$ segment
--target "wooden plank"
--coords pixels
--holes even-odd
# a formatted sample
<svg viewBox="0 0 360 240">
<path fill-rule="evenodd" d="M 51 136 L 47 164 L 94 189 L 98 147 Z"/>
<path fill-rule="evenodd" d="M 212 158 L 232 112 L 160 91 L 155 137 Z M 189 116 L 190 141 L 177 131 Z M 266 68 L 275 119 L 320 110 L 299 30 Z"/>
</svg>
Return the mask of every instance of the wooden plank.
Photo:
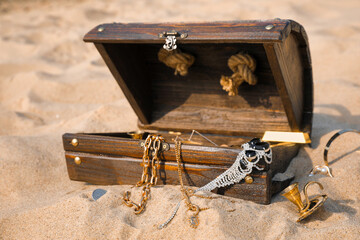
<svg viewBox="0 0 360 240">
<path fill-rule="evenodd" d="M 98 136 L 83 134 L 64 134 L 63 139 L 64 149 L 67 151 L 88 153 L 95 154 L 126 156 L 134 158 L 142 158 L 143 154 L 143 149 L 140 145 L 139 140 L 135 140 L 126 138 L 102 136 L 96 135 Z M 228 167 L 232 165 L 241 149 L 207 146 L 203 146 L 183 144 L 182 147 L 182 157 L 184 162 L 187 163 L 203 165 L 220 165 Z M 175 151 L 175 147 L 170 138 L 165 137 L 170 140 L 170 150 L 162 153 L 162 156 L 169 161 L 176 162 Z M 77 139 L 79 143 L 76 147 L 70 144 L 73 137 Z M 194 138 L 195 142 L 198 139 Z"/>
<path fill-rule="evenodd" d="M 140 117 L 141 127 L 145 129 L 160 130 L 172 129 L 180 131 L 191 131 L 195 124 L 197 130 L 209 133 L 225 133 L 233 135 L 261 136 L 265 130 L 284 131 L 290 130 L 281 99 L 275 85 L 269 64 L 264 60 L 268 59 L 261 44 L 224 44 L 220 46 L 216 44 L 196 45 L 187 46 L 185 51 L 198 56 L 187 77 L 174 76 L 173 71 L 157 60 L 157 53 L 161 47 L 157 45 L 125 44 L 119 44 L 112 48 L 112 54 L 122 61 L 128 68 L 118 71 L 130 74 L 139 71 L 133 66 L 146 66 L 140 70 L 147 77 L 140 78 L 121 77 L 121 83 L 127 86 L 134 86 L 134 96 L 139 89 L 149 89 L 145 86 L 151 85 L 152 98 L 150 99 L 152 108 L 145 108 L 151 115 L 149 124 L 142 122 Z M 239 88 L 239 96 L 230 97 L 223 91 L 219 81 L 222 74 L 231 75 L 231 71 L 227 65 L 228 57 L 240 51 L 246 51 L 259 61 L 256 73 L 261 72 L 259 82 L 255 87 L 244 84 Z M 141 58 L 135 59 L 128 58 L 124 52 L 138 56 L 137 51 L 143 53 Z M 185 120 L 181 115 L 188 116 L 189 113 L 193 115 Z M 128 99 L 131 104 L 133 99 Z M 210 119 L 214 121 L 205 121 Z M 134 99 L 142 99 L 138 97 Z"/>
<path fill-rule="evenodd" d="M 145 123 L 149 123 L 151 111 L 151 101 L 149 100 L 151 96 L 151 92 L 145 90 L 147 89 L 146 85 L 150 84 L 141 80 L 144 78 L 139 69 L 141 62 L 136 65 L 131 66 L 127 66 L 126 62 L 134 58 L 134 53 L 129 53 L 125 50 L 122 51 L 122 56 L 117 56 L 117 51 L 114 51 L 113 46 L 95 43 L 95 45 L 117 82 L 122 90 L 127 99 L 137 115 L 140 120 Z M 141 85 L 144 87 L 139 87 L 139 83 L 141 81 Z"/>
<path fill-rule="evenodd" d="M 297 155 L 300 148 L 300 144 L 290 143 L 279 143 L 271 145 L 272 149 L 273 156 L 273 160 L 269 167 L 271 171 L 273 174 L 285 172 L 290 163 L 293 158 Z"/>
<path fill-rule="evenodd" d="M 184 94 L 186 87 L 180 86 L 170 92 L 163 91 L 163 94 L 156 94 L 156 98 L 154 95 L 154 104 L 153 108 L 155 112 L 160 109 L 170 107 L 202 107 L 207 106 L 212 109 L 217 108 L 223 110 L 228 110 L 230 115 L 235 111 L 240 111 L 242 110 L 249 111 L 253 110 L 255 115 L 257 111 L 271 112 L 269 113 L 278 112 L 285 113 L 280 97 L 276 95 L 278 92 L 274 92 L 272 87 L 264 86 L 255 89 L 250 89 L 236 96 L 221 95 L 209 93 L 199 93 L 195 92 Z M 254 92 L 262 88 L 263 93 L 261 98 Z M 241 121 L 241 119 L 236 119 L 236 121 Z M 173 99 L 169 101 L 171 96 Z"/>
<path fill-rule="evenodd" d="M 265 49 L 269 59 L 276 82 L 278 88 L 291 126 L 294 131 L 301 131 L 309 133 L 311 135 L 313 112 L 313 83 L 311 58 L 307 35 L 303 27 L 299 24 L 291 20 L 290 23 L 287 27 L 288 37 L 284 43 L 268 44 L 264 44 Z"/>
<path fill-rule="evenodd" d="M 299 44 L 298 46 L 301 56 L 303 68 L 304 68 L 303 73 L 303 96 L 304 94 L 302 125 L 301 127 L 302 131 L 307 132 L 311 137 L 313 115 L 314 99 L 312 68 L 311 56 L 309 47 L 308 38 L 304 28 L 298 23 L 291 21 L 291 31 L 294 36 L 297 40 Z"/>
<path fill-rule="evenodd" d="M 160 109 L 153 112 L 153 119 L 159 119 L 148 125 L 139 125 L 143 129 L 162 130 L 162 131 L 170 129 L 181 132 L 195 129 L 204 133 L 213 133 L 231 135 L 241 135 L 246 136 L 261 137 L 266 130 L 281 131 L 292 131 L 290 130 L 287 118 L 284 112 L 248 109 L 226 109 L 209 107 L 205 108 L 200 106 L 189 106 L 183 105 L 171 111 L 166 111 L 166 109 Z"/>
<path fill-rule="evenodd" d="M 139 145 L 139 140 L 135 140 L 123 137 L 100 135 L 78 134 L 63 134 L 63 143 L 65 151 L 103 155 L 120 156 L 125 156 L 135 158 L 142 158 L 143 154 L 143 148 Z M 226 147 L 204 146 L 182 144 L 182 159 L 184 163 L 203 165 L 217 165 L 227 167 L 232 165 L 241 149 L 241 144 L 249 140 L 238 136 L 234 137 L 229 137 L 209 135 L 206 136 L 219 144 L 237 145 L 231 148 Z M 290 161 L 298 153 L 299 145 L 290 143 L 283 143 L 271 145 L 273 154 L 273 162 L 270 166 L 273 173 L 281 172 L 285 171 Z M 175 147 L 172 143 L 174 136 L 163 132 L 158 134 L 160 134 L 164 137 L 166 142 L 170 144 L 170 149 L 161 154 L 163 158 L 170 162 L 176 162 Z M 196 135 L 191 139 L 205 144 L 203 139 Z M 79 141 L 78 146 L 73 146 L 70 141 L 75 138 Z M 259 165 L 267 169 L 269 166 L 260 160 Z M 182 138 L 187 140 L 187 135 L 183 133 Z"/>
<path fill-rule="evenodd" d="M 143 150 L 140 146 L 139 141 L 122 137 L 126 133 L 115 133 L 107 135 L 67 134 L 63 135 L 63 141 L 66 157 L 67 166 L 70 179 L 80 181 L 84 181 L 95 184 L 135 184 L 139 179 L 142 170 L 141 166 Z M 232 165 L 238 153 L 242 149 L 190 145 L 182 144 L 182 161 L 185 168 L 185 184 L 192 186 L 202 186 L 216 177 Z M 253 184 L 240 183 L 228 188 L 222 188 L 215 191 L 217 193 L 265 204 L 269 204 L 272 192 L 271 185 L 271 179 L 274 173 L 285 171 L 286 167 L 293 157 L 297 154 L 299 146 L 295 144 L 282 143 L 280 144 L 272 145 L 273 157 L 273 162 L 269 167 L 262 163 L 258 164 L 270 170 L 265 172 L 261 172 L 254 170 L 252 176 L 255 180 Z M 166 151 L 161 154 L 161 166 L 159 170 L 159 184 L 179 184 L 177 176 L 177 167 L 174 148 L 174 144 L 170 144 L 170 150 Z M 247 140 L 236 137 L 224 137 L 211 135 L 211 139 L 219 143 L 224 139 L 228 139 L 231 142 L 240 144 Z M 77 156 L 81 158 L 81 165 L 74 164 L 74 158 Z M 73 138 L 77 138 L 79 143 L 76 147 L 70 144 Z M 194 136 L 194 141 L 200 141 L 200 136 Z M 167 139 L 169 135 L 163 134 Z M 186 139 L 184 135 L 181 136 Z"/>
<path fill-rule="evenodd" d="M 280 96 L 282 100 L 287 117 L 292 131 L 300 131 L 301 119 L 298 119 L 301 113 L 299 113 L 300 107 L 299 102 L 295 100 L 298 95 L 294 96 L 290 94 L 294 91 L 301 91 L 302 88 L 294 90 L 289 88 L 290 84 L 292 80 L 291 76 L 296 76 L 297 72 L 293 73 L 290 77 L 289 71 L 287 67 L 287 63 L 283 53 L 281 44 L 263 44 L 268 57 L 269 61 Z M 293 50 L 296 51 L 296 49 Z"/>
<path fill-rule="evenodd" d="M 280 41 L 286 36 L 284 31 L 290 22 L 289 20 L 285 20 L 273 19 L 274 20 L 257 21 L 259 20 L 248 21 L 201 23 L 161 23 L 157 24 L 149 23 L 122 23 L 102 24 L 96 27 L 86 34 L 83 41 L 90 42 L 129 43 L 133 42 L 162 43 L 163 39 L 158 38 L 158 34 L 167 31 L 175 30 L 181 33 L 187 33 L 188 37 L 184 39 L 179 39 L 179 43 L 191 43 L 199 41 L 216 42 L 269 42 Z M 274 28 L 267 30 L 265 27 L 272 24 Z"/>
<path fill-rule="evenodd" d="M 134 185 L 139 181 L 142 173 L 141 159 L 125 157 L 117 157 L 74 152 L 66 152 L 66 159 L 68 171 L 70 179 L 78 181 L 85 181 L 94 184 L 108 185 L 111 184 L 121 184 Z M 270 200 L 270 185 L 271 178 L 269 174 L 265 172 L 251 174 L 254 180 L 253 184 L 248 184 L 243 181 L 231 187 L 214 190 L 217 193 L 252 201 L 263 204 L 269 204 Z M 199 187 L 205 185 L 227 169 L 222 166 L 214 166 L 187 164 L 183 164 L 183 176 L 184 184 L 188 186 L 195 186 Z M 157 185 L 179 185 L 177 169 L 177 163 L 173 162 L 162 161 L 158 172 L 159 176 Z M 81 157 L 81 162 L 80 166 L 74 163 L 74 157 Z"/>
<path fill-rule="evenodd" d="M 97 44 L 99 50 L 139 118 L 143 128 L 155 130 L 171 129 L 175 124 L 180 132 L 192 130 L 193 122 L 176 122 L 176 118 L 172 118 L 173 122 L 171 126 L 166 126 L 168 119 L 167 111 L 176 111 L 168 115 L 179 115 L 188 111 L 181 108 L 183 104 L 198 107 L 211 108 L 215 106 L 229 109 L 219 109 L 222 115 L 210 116 L 210 119 L 220 119 L 225 116 L 241 123 L 236 127 L 226 124 L 220 127 L 216 124 L 211 123 L 208 129 L 206 126 L 207 122 L 203 120 L 210 115 L 201 116 L 203 131 L 210 133 L 236 134 L 258 136 L 262 134 L 263 130 L 258 129 L 256 124 L 248 125 L 244 122 L 256 122 L 262 115 L 266 118 L 259 122 L 270 123 L 264 125 L 264 129 L 282 131 L 311 131 L 313 104 L 313 94 L 311 62 L 306 33 L 301 25 L 291 20 L 271 20 L 267 21 L 253 21 L 222 23 L 137 24 L 110 24 L 107 30 L 93 32 L 96 42 L 104 40 L 103 44 Z M 147 38 L 160 28 L 166 28 L 171 26 L 190 29 L 199 35 L 189 42 L 185 41 L 179 43 L 182 49 L 195 55 L 197 59 L 186 77 L 173 76 L 173 71 L 157 60 L 157 51 L 161 48 L 162 42 L 146 41 Z M 259 78 L 259 84 L 255 86 L 241 85 L 239 91 L 240 95 L 233 99 L 229 98 L 219 85 L 218 80 L 222 74 L 231 75 L 226 63 L 227 58 L 239 51 L 244 51 L 254 56 L 258 63 L 256 74 Z M 270 32 L 278 35 L 279 41 L 264 41 L 265 45 L 258 43 L 247 38 L 249 32 L 254 33 Z M 107 36 L 111 32 L 119 38 L 118 44 L 105 44 Z M 289 126 L 282 121 L 273 121 L 273 117 L 279 116 L 281 120 L 284 115 L 277 112 L 285 111 Z M 220 35 L 229 41 L 221 41 L 215 44 L 210 34 Z M 260 108 L 267 110 L 254 115 L 254 119 L 250 120 L 246 113 L 252 109 L 257 113 Z M 231 107 L 242 110 L 233 116 Z M 274 28 L 270 30 L 265 29 L 266 24 L 274 24 Z M 91 34 L 85 37 L 85 41 L 92 41 Z M 134 41 L 128 41 L 130 36 L 134 37 Z M 242 41 L 232 41 L 237 37 Z M 276 122 L 281 125 L 274 127 Z M 277 75 L 275 80 L 272 75 Z"/>
<path fill-rule="evenodd" d="M 302 60 L 299 49 L 298 44 L 299 44 L 295 36 L 291 35 L 281 44 L 276 44 L 277 47 L 275 49 L 279 57 L 279 61 L 283 70 L 284 78 L 286 87 L 293 106 L 296 122 L 300 131 L 300 127 L 302 123 L 303 103 L 303 69 Z"/>
<path fill-rule="evenodd" d="M 259 136 L 263 134 L 264 130 L 285 131 L 290 130 L 283 105 L 275 84 L 263 45 L 257 44 L 190 44 L 192 45 L 181 46 L 183 51 L 196 55 L 196 60 L 186 77 L 173 76 L 173 70 L 160 63 L 155 57 L 161 46 L 153 45 L 139 46 L 144 54 L 145 61 L 152 63 L 148 74 L 152 82 L 153 103 L 152 118 L 151 124 L 140 124 L 141 128 L 157 130 L 175 129 L 182 132 L 196 129 L 203 132 L 236 135 Z M 239 87 L 239 96 L 229 96 L 222 88 L 219 81 L 222 75 L 231 75 L 232 72 L 227 65 L 228 57 L 241 51 L 246 52 L 255 58 L 258 64 L 255 73 L 258 77 L 258 85 L 250 86 L 245 83 Z"/>
</svg>

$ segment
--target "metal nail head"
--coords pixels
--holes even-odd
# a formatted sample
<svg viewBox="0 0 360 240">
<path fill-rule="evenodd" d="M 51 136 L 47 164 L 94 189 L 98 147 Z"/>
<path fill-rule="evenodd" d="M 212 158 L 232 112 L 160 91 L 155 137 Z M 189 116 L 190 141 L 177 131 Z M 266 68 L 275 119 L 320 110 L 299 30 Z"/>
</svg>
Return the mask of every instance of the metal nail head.
<svg viewBox="0 0 360 240">
<path fill-rule="evenodd" d="M 78 146 L 79 143 L 77 139 L 75 138 L 71 140 L 71 144 L 75 147 Z"/>
<path fill-rule="evenodd" d="M 77 165 L 80 165 L 81 164 L 81 160 L 80 157 L 76 157 L 75 156 L 74 161 Z"/>
<path fill-rule="evenodd" d="M 185 38 L 189 35 L 187 33 L 183 33 L 179 36 L 182 38 Z"/>
</svg>

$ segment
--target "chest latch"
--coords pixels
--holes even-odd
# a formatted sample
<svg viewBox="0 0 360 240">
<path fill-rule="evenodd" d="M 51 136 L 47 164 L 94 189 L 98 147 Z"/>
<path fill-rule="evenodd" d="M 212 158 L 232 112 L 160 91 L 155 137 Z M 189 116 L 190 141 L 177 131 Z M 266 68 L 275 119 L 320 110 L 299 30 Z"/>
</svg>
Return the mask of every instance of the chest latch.
<svg viewBox="0 0 360 240">
<path fill-rule="evenodd" d="M 174 30 L 172 30 L 170 31 L 161 33 L 158 35 L 160 39 L 161 38 L 165 38 L 165 43 L 163 46 L 164 49 L 168 51 L 171 51 L 176 49 L 177 48 L 176 41 L 176 37 L 185 38 L 189 35 L 186 33 L 180 33 Z"/>
</svg>

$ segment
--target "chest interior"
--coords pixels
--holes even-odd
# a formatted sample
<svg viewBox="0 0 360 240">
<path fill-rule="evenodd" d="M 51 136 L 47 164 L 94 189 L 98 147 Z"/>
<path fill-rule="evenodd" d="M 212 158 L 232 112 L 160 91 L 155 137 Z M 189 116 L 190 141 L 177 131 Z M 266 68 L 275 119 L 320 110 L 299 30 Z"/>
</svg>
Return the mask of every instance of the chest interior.
<svg viewBox="0 0 360 240">
<path fill-rule="evenodd" d="M 174 130 L 188 132 L 195 128 L 198 132 L 231 135 L 261 136 L 266 130 L 285 131 L 291 131 L 287 117 L 263 44 L 237 43 L 202 43 L 178 44 L 181 51 L 189 53 L 195 57 L 195 61 L 186 76 L 174 75 L 174 71 L 158 60 L 158 51 L 162 48 L 162 44 L 114 44 L 110 43 L 102 45 L 113 61 L 129 91 L 139 104 L 142 114 L 139 118 L 140 126 L 145 129 L 156 130 Z M 259 82 L 253 87 L 244 82 L 239 88 L 239 95 L 229 97 L 220 84 L 221 75 L 229 75 L 233 73 L 227 65 L 229 57 L 239 52 L 245 52 L 253 57 L 257 64 L 255 74 Z"/>
</svg>

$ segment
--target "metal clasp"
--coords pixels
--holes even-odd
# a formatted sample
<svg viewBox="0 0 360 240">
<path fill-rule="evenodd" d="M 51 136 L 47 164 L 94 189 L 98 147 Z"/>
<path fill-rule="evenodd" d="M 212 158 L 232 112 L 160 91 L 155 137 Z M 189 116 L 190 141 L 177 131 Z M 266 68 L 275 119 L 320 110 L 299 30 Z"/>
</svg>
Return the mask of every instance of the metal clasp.
<svg viewBox="0 0 360 240">
<path fill-rule="evenodd" d="M 158 151 L 161 152 L 167 151 L 170 150 L 170 146 L 169 143 L 163 142 L 158 143 L 160 146 Z M 143 140 L 139 141 L 139 146 L 142 148 L 144 148 L 145 144 L 145 142 L 146 141 Z M 151 156 L 153 154 L 154 150 L 155 150 L 153 145 L 152 144 L 149 148 L 149 151 L 151 152 Z"/>
<path fill-rule="evenodd" d="M 186 33 L 180 33 L 174 30 L 172 30 L 172 31 L 160 33 L 159 36 L 159 38 L 164 38 L 165 36 L 165 43 L 163 46 L 164 49 L 168 51 L 171 51 L 176 49 L 177 48 L 176 41 L 176 37 L 185 38 L 189 35 Z"/>
</svg>

